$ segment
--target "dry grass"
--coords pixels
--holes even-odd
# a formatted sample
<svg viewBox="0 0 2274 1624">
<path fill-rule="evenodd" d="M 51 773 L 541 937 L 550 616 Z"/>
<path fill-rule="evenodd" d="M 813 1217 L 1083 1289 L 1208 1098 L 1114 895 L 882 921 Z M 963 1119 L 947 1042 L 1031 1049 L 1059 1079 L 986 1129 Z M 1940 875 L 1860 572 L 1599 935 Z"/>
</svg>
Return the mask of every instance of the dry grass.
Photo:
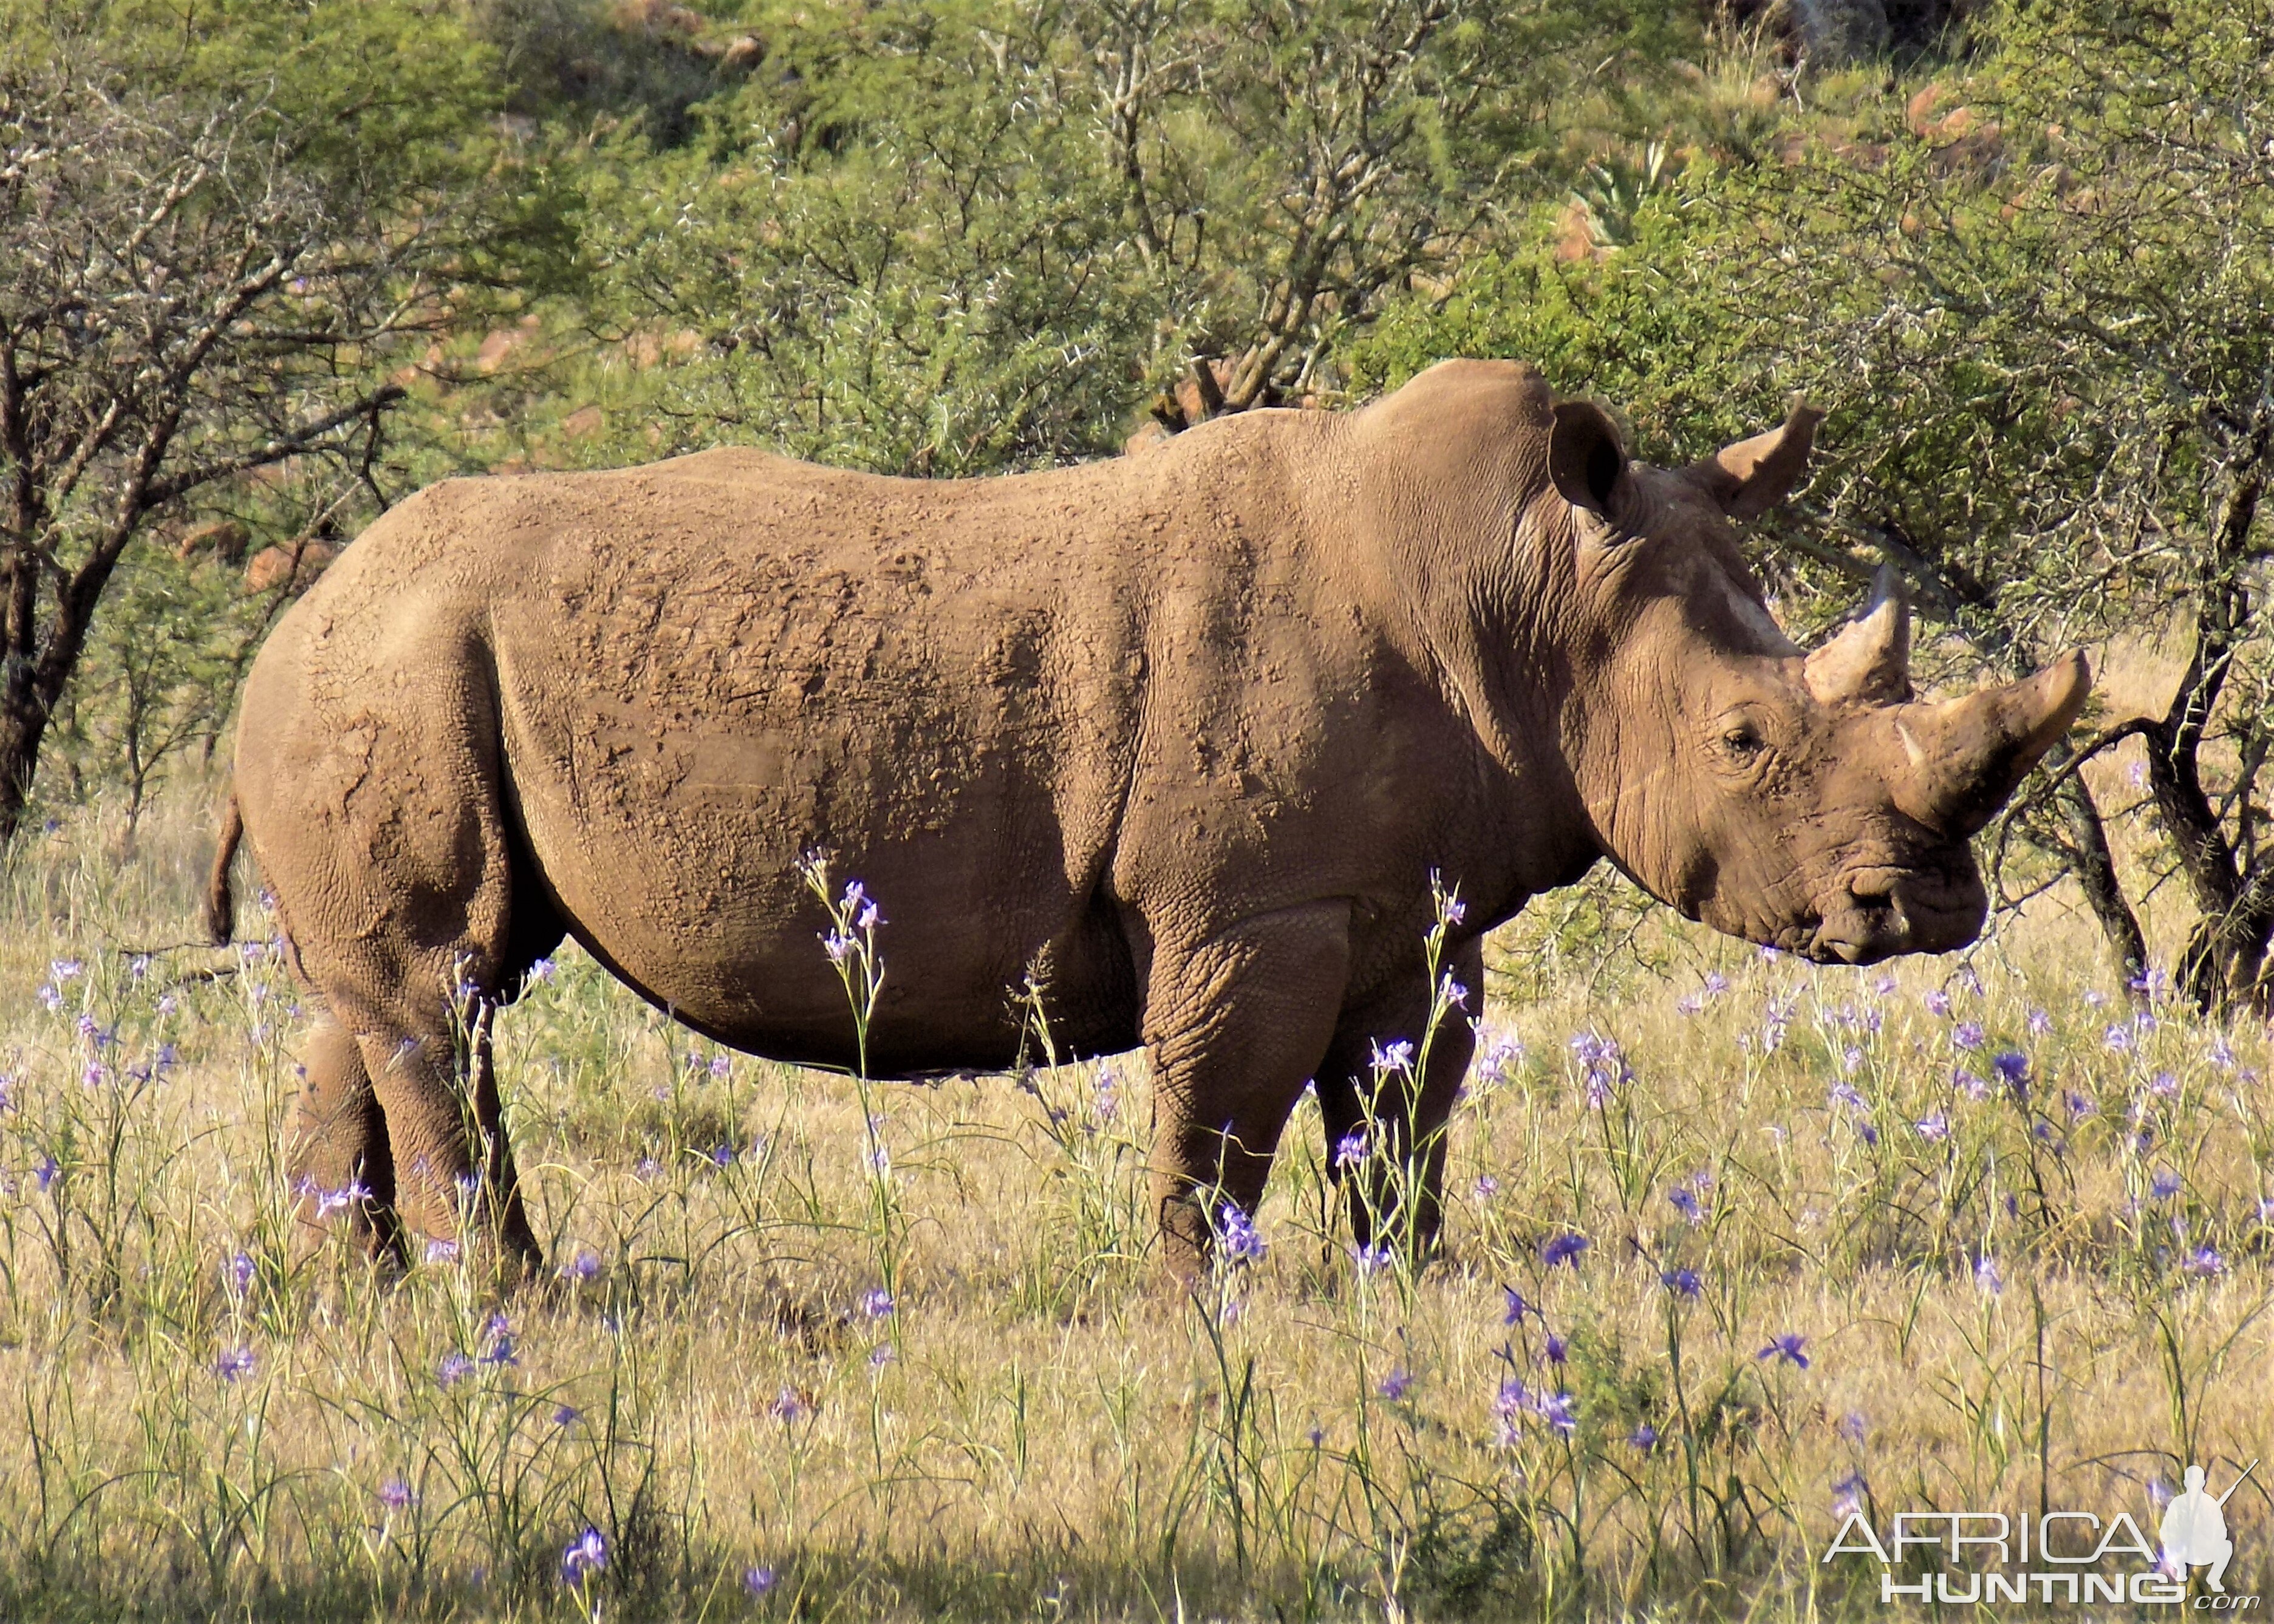
<svg viewBox="0 0 2274 1624">
<path fill-rule="evenodd" d="M 1269 1255 L 1189 1299 L 1152 1280 L 1139 1195 L 1147 1094 L 1136 1057 L 1030 1077 L 875 1092 L 892 1175 L 871 1177 L 855 1085 L 719 1052 L 660 1020 L 573 956 L 501 1024 L 516 1136 L 553 1257 L 590 1274 L 493 1310 L 449 1265 L 377 1288 L 328 1252 L 292 1272 L 275 1132 L 291 1084 L 292 990 L 274 959 L 182 950 L 136 967 L 119 950 L 184 942 L 206 838 L 200 806 L 162 808 L 128 860 L 94 817 L 30 843 L 11 870 L 0 981 L 9 1096 L 0 1140 L 0 1617 L 252 1616 L 1321 1619 L 1620 1613 L 1775 1617 L 1878 1612 L 1875 1568 L 1816 1561 L 1844 1495 L 1873 1509 L 2132 1510 L 2190 1457 L 2225 1478 L 2274 1445 L 2267 1329 L 2274 1164 L 2262 1034 L 2219 1035 L 2167 1010 L 2136 1027 L 2083 926 L 2049 909 L 1971 956 L 1863 973 L 1818 971 L 1623 918 L 1609 892 L 1562 902 L 1525 922 L 1487 1023 L 1502 1045 L 1456 1124 L 1450 1260 L 1421 1274 L 1359 1267 L 1326 1212 L 1316 1113 L 1299 1120 L 1261 1221 Z M 2263 1470 L 2227 1507 L 2240 1553 L 2228 1588 L 2257 1589 L 2274 1541 Z M 1617 1041 L 1608 1100 L 1591 1107 L 1570 1038 L 1590 1031 Z M 562 1550 L 589 1524 L 606 1541 L 607 1567 L 564 1583 Z M 1573 1267 L 1544 1262 L 1542 1243 L 1569 1230 L 1591 1241 Z M 1992 1055 L 2027 1054 L 2026 1099 L 1997 1080 Z M 1806 1368 L 1763 1349 L 1803 1336 Z M 1540 1312 L 1507 1324 L 1508 1288 Z M 892 1274 L 894 1311 L 863 1299 Z"/>
</svg>

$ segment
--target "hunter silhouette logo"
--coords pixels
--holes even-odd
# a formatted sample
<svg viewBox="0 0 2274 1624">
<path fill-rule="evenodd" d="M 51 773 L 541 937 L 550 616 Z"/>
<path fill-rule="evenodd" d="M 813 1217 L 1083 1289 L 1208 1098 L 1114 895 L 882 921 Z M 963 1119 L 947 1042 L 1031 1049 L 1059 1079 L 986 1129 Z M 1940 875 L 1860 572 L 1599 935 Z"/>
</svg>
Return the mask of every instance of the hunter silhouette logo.
<svg viewBox="0 0 2274 1624">
<path fill-rule="evenodd" d="M 2204 1489 L 2205 1473 L 2202 1467 L 2191 1464 L 2185 1469 L 2183 1492 L 2172 1499 L 2164 1513 L 2159 1532 L 2165 1561 L 2183 1579 L 2192 1567 L 2209 1566 L 2206 1582 L 2211 1590 L 2224 1592 L 2223 1576 L 2233 1552 L 2222 1510 L 2225 1502 L 2255 1469 L 2255 1459 L 2225 1492 L 2214 1498 Z"/>
</svg>

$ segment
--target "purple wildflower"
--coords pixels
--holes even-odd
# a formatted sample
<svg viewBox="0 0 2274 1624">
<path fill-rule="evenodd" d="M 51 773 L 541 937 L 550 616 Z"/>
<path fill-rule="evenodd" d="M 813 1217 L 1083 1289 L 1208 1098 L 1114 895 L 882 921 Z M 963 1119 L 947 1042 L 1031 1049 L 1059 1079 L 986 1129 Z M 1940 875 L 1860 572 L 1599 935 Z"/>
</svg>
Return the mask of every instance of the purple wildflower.
<svg viewBox="0 0 2274 1624">
<path fill-rule="evenodd" d="M 2191 1275 L 2206 1278 L 2216 1276 L 2225 1272 L 2225 1265 L 2222 1256 L 2212 1245 L 2205 1244 L 2195 1248 L 2180 1264 L 2181 1272 Z"/>
<path fill-rule="evenodd" d="M 1859 1470 L 1851 1470 L 1847 1476 L 1832 1485 L 1835 1497 L 1832 1510 L 1834 1515 L 1844 1518 L 1856 1515 L 1863 1507 L 1864 1498 L 1868 1493 L 1868 1484 Z"/>
<path fill-rule="evenodd" d="M 1480 1176 L 1475 1181 L 1474 1194 L 1480 1201 L 1488 1201 L 1498 1194 L 1500 1187 L 1498 1180 L 1490 1174 Z"/>
<path fill-rule="evenodd" d="M 1836 1425 L 1840 1437 L 1860 1447 L 1866 1440 L 1868 1427 L 1867 1417 L 1859 1410 L 1849 1410 Z"/>
<path fill-rule="evenodd" d="M 222 1350 L 216 1357 L 214 1365 L 215 1373 L 224 1382 L 234 1383 L 253 1374 L 257 1367 L 257 1356 L 251 1348 L 240 1346 Z"/>
<path fill-rule="evenodd" d="M 333 1212 L 343 1210 L 371 1199 L 372 1192 L 358 1180 L 351 1178 L 347 1184 L 335 1191 L 317 1192 L 315 1217 L 320 1221 L 328 1217 Z"/>
<path fill-rule="evenodd" d="M 1661 1282 L 1669 1290 L 1682 1297 L 1695 1298 L 1699 1296 L 1702 1283 L 1695 1270 L 1679 1267 L 1661 1272 Z"/>
<path fill-rule="evenodd" d="M 1367 1134 L 1362 1127 L 1344 1134 L 1336 1143 L 1333 1158 L 1335 1166 L 1346 1169 L 1362 1163 L 1367 1154 Z"/>
<path fill-rule="evenodd" d="M 794 1388 L 784 1385 L 770 1407 L 770 1413 L 787 1425 L 794 1423 L 810 1413 L 810 1406 L 804 1397 Z"/>
<path fill-rule="evenodd" d="M 891 1317 L 894 1313 L 896 1305 L 894 1300 L 888 1291 L 880 1286 L 863 1292 L 859 1301 L 860 1312 L 870 1320 L 880 1320 Z"/>
<path fill-rule="evenodd" d="M 589 1524 L 564 1547 L 561 1563 L 562 1583 L 579 1587 L 592 1575 L 605 1568 L 608 1565 L 609 1545 L 606 1538 L 597 1527 Z"/>
<path fill-rule="evenodd" d="M 518 1365 L 515 1335 L 506 1317 L 496 1313 L 486 1323 L 484 1329 L 486 1344 L 480 1357 L 480 1363 L 499 1366 Z"/>
<path fill-rule="evenodd" d="M 1540 1311 L 1525 1300 L 1516 1289 L 1503 1285 L 1502 1289 L 1505 1300 L 1504 1324 L 1512 1326 L 1520 1324 L 1528 1316 L 1537 1316 Z"/>
<path fill-rule="evenodd" d="M 775 1569 L 768 1566 L 753 1566 L 745 1569 L 742 1578 L 742 1586 L 748 1595 L 755 1598 L 761 1598 L 771 1593 L 776 1583 Z"/>
<path fill-rule="evenodd" d="M 1704 1215 L 1700 1203 L 1696 1193 L 1687 1187 L 1677 1185 L 1668 1191 L 1667 1199 L 1693 1227 L 1702 1223 Z"/>
<path fill-rule="evenodd" d="M 1962 1050 L 1972 1051 L 1981 1049 L 1985 1041 L 1985 1033 L 1980 1023 L 1967 1021 L 1959 1024 L 1953 1031 L 1952 1041 L 1954 1046 Z"/>
<path fill-rule="evenodd" d="M 1534 1409 L 1539 1417 L 1559 1433 L 1568 1436 L 1575 1430 L 1577 1418 L 1575 1400 L 1568 1392 L 1559 1392 L 1552 1395 L 1540 1395 L 1535 1399 Z"/>
<path fill-rule="evenodd" d="M 1567 1362 L 1569 1350 L 1567 1339 L 1552 1332 L 1547 1335 L 1544 1353 L 1545 1360 L 1551 1365 L 1561 1365 Z"/>
<path fill-rule="evenodd" d="M 598 1278 L 604 1271 L 604 1262 L 599 1252 L 589 1246 L 579 1246 L 562 1266 L 560 1272 L 562 1277 L 582 1282 L 589 1282 Z"/>
<path fill-rule="evenodd" d="M 1541 1245 L 1540 1257 L 1547 1267 L 1569 1266 L 1576 1268 L 1577 1258 L 1592 1244 L 1588 1238 L 1573 1231 L 1564 1229 Z"/>
<path fill-rule="evenodd" d="M 1412 1041 L 1400 1039 L 1384 1046 L 1374 1042 L 1370 1064 L 1375 1073 L 1410 1072 L 1414 1063 L 1415 1050 Z"/>
<path fill-rule="evenodd" d="M 454 1386 L 473 1372 L 476 1365 L 473 1359 L 462 1351 L 454 1350 L 444 1355 L 438 1363 L 437 1372 L 438 1384 L 446 1388 Z"/>
<path fill-rule="evenodd" d="M 574 1407 L 564 1402 L 553 1411 L 552 1418 L 556 1427 L 566 1428 L 576 1425 L 581 1418 L 581 1413 Z"/>
<path fill-rule="evenodd" d="M 1395 1368 L 1381 1382 L 1378 1389 L 1382 1397 L 1391 1402 L 1397 1402 L 1404 1398 L 1411 1386 L 1411 1376 L 1403 1367 Z"/>
<path fill-rule="evenodd" d="M 1929 990 L 1924 996 L 1924 1004 L 1929 1012 L 1938 1017 L 1947 1017 L 1952 1004 L 1947 993 L 1939 989 Z"/>
<path fill-rule="evenodd" d="M 2024 1094 L 2029 1072 L 2029 1063 L 2026 1055 L 2017 1050 L 2004 1050 L 1995 1056 L 1992 1063 L 1993 1072 L 2018 1097 Z"/>
<path fill-rule="evenodd" d="M 1376 1242 L 1366 1244 L 1354 1244 L 1352 1249 L 1353 1259 L 1360 1275 L 1371 1275 L 1389 1267 L 1392 1260 L 1391 1250 L 1386 1242 Z"/>
<path fill-rule="evenodd" d="M 1495 1410 L 1504 1419 L 1510 1419 L 1529 1409 L 1532 1402 L 1531 1395 L 1520 1380 L 1511 1376 L 1502 1381 L 1495 1400 Z"/>
<path fill-rule="evenodd" d="M 1913 1128 L 1921 1139 L 1931 1144 L 1940 1144 L 1947 1139 L 1950 1132 L 1947 1116 L 1939 1110 L 1913 1123 Z"/>
<path fill-rule="evenodd" d="M 247 1252 L 239 1250 L 224 1261 L 222 1272 L 224 1285 L 233 1295 L 242 1296 L 250 1286 L 256 1274 L 257 1267 L 255 1259 Z"/>
<path fill-rule="evenodd" d="M 1659 1441 L 1660 1436 L 1656 1427 L 1645 1422 L 1637 1425 L 1627 1440 L 1628 1443 L 1639 1452 L 1646 1455 L 1653 1452 Z"/>
<path fill-rule="evenodd" d="M 1974 1282 L 1978 1291 L 1986 1296 L 1995 1297 L 2002 1295 L 2004 1282 L 2001 1272 L 1993 1259 L 1984 1256 L 1977 1259 L 1973 1271 Z"/>
<path fill-rule="evenodd" d="M 376 1497 L 381 1505 L 391 1512 L 399 1512 L 414 1506 L 417 1498 L 408 1482 L 398 1474 L 386 1479 L 376 1492 Z"/>
<path fill-rule="evenodd" d="M 1805 1335 L 1788 1333 L 1774 1337 L 1757 1353 L 1756 1357 L 1761 1360 L 1776 1359 L 1806 1369 L 1811 1365 L 1804 1350 Z"/>
<path fill-rule="evenodd" d="M 2176 1173 L 2169 1169 L 2159 1169 L 2151 1177 L 2150 1192 L 2152 1199 L 2158 1200 L 2166 1199 L 2178 1193 L 2181 1186 L 2181 1180 Z"/>
<path fill-rule="evenodd" d="M 1248 1214 L 1237 1206 L 1228 1203 L 1219 1208 L 1216 1216 L 1216 1241 L 1218 1255 L 1226 1264 L 1239 1267 L 1261 1262 L 1268 1253 L 1268 1244 Z"/>
</svg>

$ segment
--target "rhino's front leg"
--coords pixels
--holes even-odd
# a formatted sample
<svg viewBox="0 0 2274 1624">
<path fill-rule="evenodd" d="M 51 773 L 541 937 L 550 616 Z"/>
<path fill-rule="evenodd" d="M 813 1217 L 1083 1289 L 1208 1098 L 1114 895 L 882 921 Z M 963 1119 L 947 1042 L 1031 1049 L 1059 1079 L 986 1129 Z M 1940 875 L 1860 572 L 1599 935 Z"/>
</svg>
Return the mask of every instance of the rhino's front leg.
<svg viewBox="0 0 2274 1624">
<path fill-rule="evenodd" d="M 1213 1207 L 1226 1201 L 1251 1214 L 1261 1198 L 1281 1132 L 1306 1081 L 1313 1077 L 1333 1034 L 1349 966 L 1348 906 L 1333 900 L 1253 917 L 1188 946 L 1156 945 L 1148 979 L 1144 1032 L 1156 1080 L 1152 1188 L 1168 1269 L 1183 1279 L 1194 1277 L 1207 1264 Z"/>
<path fill-rule="evenodd" d="M 1442 1193 L 1449 1116 L 1473 1055 L 1475 1038 L 1468 1012 L 1451 1011 L 1427 1045 L 1426 1065 L 1419 1061 L 1433 1000 L 1426 966 L 1418 956 L 1386 992 L 1344 1011 L 1317 1076 L 1331 1176 L 1344 1191 L 1356 1242 L 1363 1247 L 1378 1241 L 1410 1249 L 1417 1264 L 1436 1246 L 1442 1219 Z M 1456 952 L 1442 968 L 1467 990 L 1469 1012 L 1481 1008 L 1483 977 L 1480 942 L 1472 942 Z M 1400 1052 L 1414 1059 L 1400 1065 Z"/>
</svg>

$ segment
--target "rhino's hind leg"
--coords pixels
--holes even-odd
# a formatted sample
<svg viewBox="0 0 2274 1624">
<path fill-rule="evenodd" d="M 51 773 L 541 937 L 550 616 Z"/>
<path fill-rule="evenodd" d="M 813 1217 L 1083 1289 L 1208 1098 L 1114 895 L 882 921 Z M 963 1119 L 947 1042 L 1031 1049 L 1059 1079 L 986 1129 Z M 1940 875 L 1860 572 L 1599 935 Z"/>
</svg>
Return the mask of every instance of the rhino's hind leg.
<svg viewBox="0 0 2274 1624">
<path fill-rule="evenodd" d="M 1347 904 L 1330 901 L 1251 919 L 1188 950 L 1157 949 L 1149 979 L 1144 1035 L 1152 1051 L 1156 1106 L 1152 1187 L 1168 1270 L 1189 1279 L 1204 1267 L 1224 1202 L 1251 1214 L 1260 1200 L 1284 1123 L 1329 1041 L 1347 971 Z"/>
<path fill-rule="evenodd" d="M 359 1034 L 361 1052 L 384 1113 L 393 1158 L 395 1213 L 423 1257 L 449 1256 L 462 1244 L 496 1247 L 496 1261 L 507 1273 L 535 1271 L 542 1255 L 531 1229 L 503 1123 L 489 1029 L 496 1005 L 469 987 L 465 999 L 417 1031 L 385 1026 Z"/>
<path fill-rule="evenodd" d="M 327 1013 L 312 1025 L 301 1052 L 303 1080 L 287 1160 L 304 1238 L 310 1244 L 328 1228 L 343 1224 L 357 1247 L 377 1262 L 400 1260 L 400 1231 L 394 1214 L 394 1171 L 384 1116 L 364 1064 L 359 1044 L 354 1034 Z"/>
<path fill-rule="evenodd" d="M 241 749 L 237 787 L 247 831 L 277 905 L 299 976 L 354 1041 L 353 1064 L 336 1037 L 319 1037 L 299 1154 L 333 1204 L 357 1164 L 374 1225 L 394 1223 L 411 1262 L 466 1246 L 511 1270 L 533 1265 L 538 1256 L 504 1139 L 488 1030 L 492 1010 L 517 988 L 531 961 L 559 943 L 563 926 L 508 814 L 494 696 L 484 658 L 456 630 L 411 620 L 396 659 L 420 680 L 328 689 L 306 683 L 247 698 L 280 711 L 252 759 Z M 360 1079 L 377 1108 L 355 1107 Z"/>
<path fill-rule="evenodd" d="M 1474 1051 L 1475 1035 L 1467 1018 L 1457 1012 L 1443 1020 L 1428 1043 L 1426 1068 L 1377 1070 L 1374 1058 L 1404 1042 L 1418 1057 L 1432 1002 L 1427 969 L 1417 954 L 1410 970 L 1388 993 L 1344 1011 L 1317 1078 L 1331 1177 L 1344 1191 L 1355 1239 L 1361 1247 L 1381 1243 L 1404 1248 L 1418 1264 L 1437 1247 L 1442 1223 L 1442 1186 L 1449 1117 Z M 1481 943 L 1471 943 L 1445 970 L 1470 991 L 1472 1008 L 1480 1003 L 1483 977 Z M 1345 1159 L 1336 1151 L 1356 1135 L 1364 1154 Z"/>
</svg>

